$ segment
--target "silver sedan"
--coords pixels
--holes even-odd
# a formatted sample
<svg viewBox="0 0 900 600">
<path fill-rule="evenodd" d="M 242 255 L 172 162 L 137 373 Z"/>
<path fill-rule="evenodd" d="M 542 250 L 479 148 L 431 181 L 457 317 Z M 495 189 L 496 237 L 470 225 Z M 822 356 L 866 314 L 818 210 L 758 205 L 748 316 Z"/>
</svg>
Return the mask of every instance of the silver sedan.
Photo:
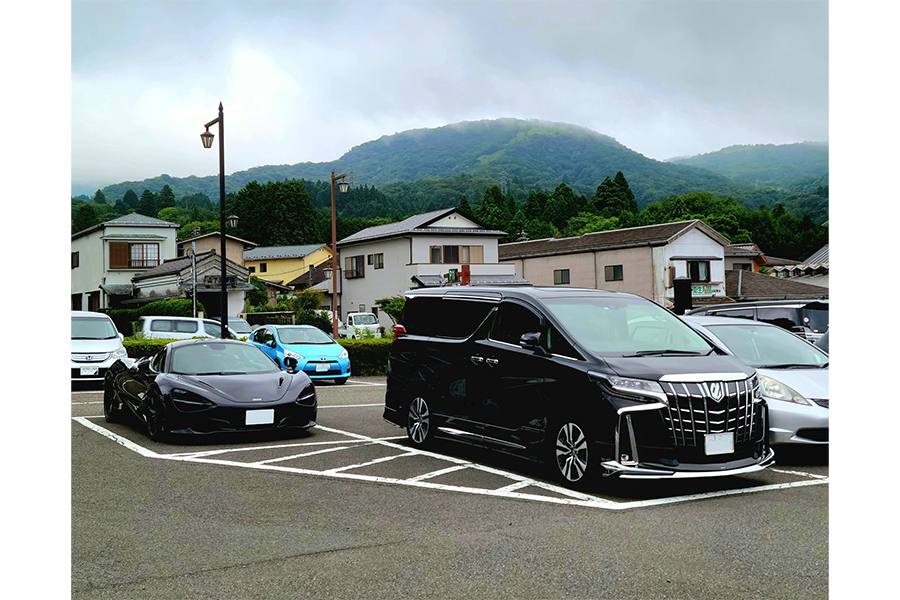
<svg viewBox="0 0 900 600">
<path fill-rule="evenodd" d="M 779 327 L 758 321 L 725 317 L 699 317 L 685 316 L 685 321 L 716 344 L 756 369 L 759 376 L 762 394 L 769 406 L 769 440 L 771 444 L 828 444 L 829 416 L 828 354 L 810 343 Z"/>
</svg>

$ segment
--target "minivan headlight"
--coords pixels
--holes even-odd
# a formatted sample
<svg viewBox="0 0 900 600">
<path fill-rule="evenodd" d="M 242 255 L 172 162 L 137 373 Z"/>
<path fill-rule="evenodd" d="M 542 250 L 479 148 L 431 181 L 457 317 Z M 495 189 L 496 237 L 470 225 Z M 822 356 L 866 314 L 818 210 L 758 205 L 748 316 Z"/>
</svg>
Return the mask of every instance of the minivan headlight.
<svg viewBox="0 0 900 600">
<path fill-rule="evenodd" d="M 796 403 L 797 404 L 811 406 L 811 402 L 790 387 L 770 377 L 760 374 L 759 377 L 761 388 L 761 392 L 763 397 L 781 401 Z"/>
<path fill-rule="evenodd" d="M 604 381 L 615 390 L 627 394 L 645 396 L 667 404 L 667 397 L 660 384 L 656 381 L 622 377 L 609 375 L 604 375 L 596 372 L 590 371 L 589 376 L 597 383 Z"/>
</svg>

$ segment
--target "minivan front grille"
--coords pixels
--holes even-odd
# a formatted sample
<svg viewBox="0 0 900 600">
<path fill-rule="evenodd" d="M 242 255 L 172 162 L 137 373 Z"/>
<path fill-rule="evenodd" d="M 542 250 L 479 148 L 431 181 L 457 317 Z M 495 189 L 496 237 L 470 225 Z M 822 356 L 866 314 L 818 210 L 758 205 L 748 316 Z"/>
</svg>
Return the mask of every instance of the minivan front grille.
<svg viewBox="0 0 900 600">
<path fill-rule="evenodd" d="M 667 397 L 668 410 L 663 411 L 665 422 L 673 438 L 674 446 L 689 447 L 704 447 L 704 434 L 715 433 L 735 432 L 735 444 L 751 441 L 754 422 L 754 412 L 753 401 L 754 393 L 759 385 L 757 377 L 753 377 L 740 381 L 716 381 L 681 383 L 660 382 Z M 725 394 L 719 400 L 715 399 L 713 392 L 716 386 L 721 386 Z"/>
</svg>

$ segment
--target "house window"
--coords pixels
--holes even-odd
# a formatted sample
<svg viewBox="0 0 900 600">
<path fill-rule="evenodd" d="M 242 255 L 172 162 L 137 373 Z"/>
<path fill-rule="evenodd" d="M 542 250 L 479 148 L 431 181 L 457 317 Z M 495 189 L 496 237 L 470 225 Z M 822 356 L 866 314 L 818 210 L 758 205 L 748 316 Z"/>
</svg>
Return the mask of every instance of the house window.
<svg viewBox="0 0 900 600">
<path fill-rule="evenodd" d="M 374 265 L 374 269 L 383 269 L 384 265 L 383 258 L 383 253 L 380 253 L 372 255 L 373 259 L 373 263 L 369 263 Z"/>
<path fill-rule="evenodd" d="M 748 263 L 737 263 L 733 265 L 734 269 L 738 270 L 751 271 L 752 269 L 750 264 Z"/>
<path fill-rule="evenodd" d="M 430 263 L 434 264 L 438 264 L 442 262 L 442 246 L 430 246 Z"/>
<path fill-rule="evenodd" d="M 364 277 L 364 265 L 365 257 L 361 254 L 356 256 L 351 256 L 346 258 L 345 263 L 345 275 L 347 279 L 359 278 Z"/>
<path fill-rule="evenodd" d="M 71 252 L 71 268 L 74 269 L 79 267 L 79 252 L 77 251 L 75 252 Z"/>
<path fill-rule="evenodd" d="M 559 285 L 570 284 L 570 272 L 568 268 L 563 270 L 554 270 L 554 284 Z"/>
<path fill-rule="evenodd" d="M 623 265 L 611 265 L 605 267 L 605 281 L 623 281 Z"/>
<path fill-rule="evenodd" d="M 255 266 L 249 266 L 248 269 L 250 273 L 255 273 L 256 271 L 256 270 Z"/>
<path fill-rule="evenodd" d="M 109 264 L 111 269 L 130 269 L 151 268 L 159 265 L 159 244 L 155 243 L 143 243 L 109 242 Z"/>
<path fill-rule="evenodd" d="M 710 282 L 710 261 L 688 261 L 688 272 L 692 282 Z"/>
<path fill-rule="evenodd" d="M 267 272 L 267 263 L 260 263 L 259 268 L 260 266 L 260 273 L 264 273 Z"/>
<path fill-rule="evenodd" d="M 375 255 L 370 254 L 368 255 L 367 256 L 367 264 L 369 265 L 373 265 L 373 256 Z"/>
<path fill-rule="evenodd" d="M 430 262 L 434 264 L 442 263 L 445 264 L 483 264 L 483 246 L 471 246 L 447 245 L 445 246 L 430 246 Z"/>
<path fill-rule="evenodd" d="M 443 262 L 446 264 L 459 263 L 459 246 L 443 246 Z"/>
</svg>

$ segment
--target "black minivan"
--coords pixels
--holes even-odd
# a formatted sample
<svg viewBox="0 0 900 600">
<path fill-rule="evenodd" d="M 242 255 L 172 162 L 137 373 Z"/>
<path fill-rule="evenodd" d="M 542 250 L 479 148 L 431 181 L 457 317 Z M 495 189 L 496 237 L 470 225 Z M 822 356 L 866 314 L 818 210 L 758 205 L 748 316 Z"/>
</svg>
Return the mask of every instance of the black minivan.
<svg viewBox="0 0 900 600">
<path fill-rule="evenodd" d="M 414 447 L 425 447 L 436 437 L 457 439 L 490 448 L 524 454 L 548 462 L 559 481 L 580 489 L 603 474 L 629 478 L 675 478 L 732 475 L 761 470 L 774 463 L 774 453 L 767 444 L 767 410 L 755 371 L 701 336 L 667 309 L 636 295 L 587 289 L 562 288 L 457 286 L 407 291 L 405 307 L 395 331 L 389 362 L 384 419 L 405 428 Z"/>
</svg>

